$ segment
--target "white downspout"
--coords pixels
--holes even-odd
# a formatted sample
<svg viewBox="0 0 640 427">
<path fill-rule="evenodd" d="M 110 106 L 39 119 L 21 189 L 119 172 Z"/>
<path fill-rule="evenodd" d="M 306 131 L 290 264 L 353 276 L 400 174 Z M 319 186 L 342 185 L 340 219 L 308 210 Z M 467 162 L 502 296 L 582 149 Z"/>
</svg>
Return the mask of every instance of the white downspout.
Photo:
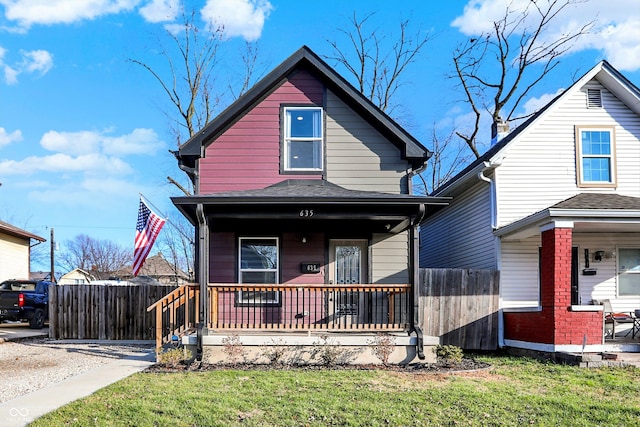
<svg viewBox="0 0 640 427">
<path fill-rule="evenodd" d="M 490 166 L 497 166 L 497 164 L 493 164 L 489 162 L 484 162 L 485 167 L 477 175 L 479 180 L 489 183 L 490 189 L 491 226 L 494 231 L 497 227 L 497 199 L 496 194 L 495 181 L 484 175 L 484 172 L 490 169 L 494 169 Z M 504 324 L 503 313 L 501 309 L 498 310 L 498 348 L 504 348 Z M 496 262 L 499 270 L 500 270 L 501 260 L 501 250 L 499 237 L 494 245 L 494 249 L 497 258 Z"/>
</svg>

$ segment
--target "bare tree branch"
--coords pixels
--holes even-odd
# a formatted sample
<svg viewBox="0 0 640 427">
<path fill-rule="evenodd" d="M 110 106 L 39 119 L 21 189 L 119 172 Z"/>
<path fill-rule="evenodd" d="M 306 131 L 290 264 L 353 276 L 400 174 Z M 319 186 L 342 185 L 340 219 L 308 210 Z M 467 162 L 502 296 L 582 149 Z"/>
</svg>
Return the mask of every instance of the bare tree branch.
<svg viewBox="0 0 640 427">
<path fill-rule="evenodd" d="M 458 81 L 476 118 L 469 132 L 457 131 L 457 135 L 463 139 L 476 157 L 480 155 L 477 145 L 480 121 L 480 112 L 484 110 L 489 112 L 494 125 L 502 121 L 509 122 L 522 118 L 515 116 L 517 110 L 533 88 L 547 75 L 559 65 L 561 56 L 570 51 L 576 40 L 587 33 L 593 25 L 593 21 L 585 24 L 575 31 L 563 34 L 552 40 L 547 37 L 551 26 L 570 6 L 581 3 L 587 0 L 530 0 L 524 10 L 517 11 L 512 9 L 509 3 L 502 18 L 494 22 L 492 31 L 473 38 L 456 49 L 453 56 L 455 71 L 452 77 Z"/>
<path fill-rule="evenodd" d="M 345 48 L 336 41 L 327 41 L 333 49 L 333 54 L 324 57 L 343 66 L 349 75 L 353 77 L 360 92 L 382 110 L 391 115 L 396 106 L 394 102 L 396 92 L 405 82 L 402 78 L 408 66 L 414 62 L 429 40 L 429 34 L 419 31 L 413 35 L 408 34 L 410 19 L 402 20 L 399 25 L 399 32 L 397 36 L 390 36 L 389 40 L 384 32 L 377 28 L 367 29 L 368 21 L 375 13 L 369 13 L 360 19 L 355 12 L 349 20 L 347 28 L 337 30 L 349 40 L 350 49 Z"/>
</svg>

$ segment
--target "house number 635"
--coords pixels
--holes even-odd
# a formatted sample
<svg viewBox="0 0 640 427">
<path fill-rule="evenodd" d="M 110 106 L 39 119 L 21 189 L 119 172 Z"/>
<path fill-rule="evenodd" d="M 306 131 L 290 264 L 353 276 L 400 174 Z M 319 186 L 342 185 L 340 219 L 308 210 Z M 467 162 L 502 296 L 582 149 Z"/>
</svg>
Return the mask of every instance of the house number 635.
<svg viewBox="0 0 640 427">
<path fill-rule="evenodd" d="M 307 217 L 305 218 L 311 217 L 314 215 L 314 211 L 312 210 L 304 209 L 300 211 L 299 214 L 300 217 Z"/>
</svg>

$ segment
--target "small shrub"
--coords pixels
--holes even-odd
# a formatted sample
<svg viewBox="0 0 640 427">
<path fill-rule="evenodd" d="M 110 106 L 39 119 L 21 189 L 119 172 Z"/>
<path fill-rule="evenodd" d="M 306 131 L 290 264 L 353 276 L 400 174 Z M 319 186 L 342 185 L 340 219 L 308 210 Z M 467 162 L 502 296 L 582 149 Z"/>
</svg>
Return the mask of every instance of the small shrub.
<svg viewBox="0 0 640 427">
<path fill-rule="evenodd" d="M 461 348 L 457 346 L 453 345 L 437 345 L 433 350 L 437 357 L 438 361 L 448 364 L 453 364 L 461 362 L 463 357 L 463 352 Z"/>
<path fill-rule="evenodd" d="M 189 349 L 177 348 L 172 348 L 157 353 L 157 362 L 161 364 L 175 369 L 182 363 L 192 358 L 192 353 Z"/>
<path fill-rule="evenodd" d="M 338 346 L 336 342 L 325 335 L 320 336 L 320 340 L 313 343 L 314 350 L 313 348 L 312 356 L 315 360 L 316 356 L 322 364 L 326 366 L 332 366 L 337 364 L 345 355 L 345 351 Z"/>
<path fill-rule="evenodd" d="M 270 364 L 283 364 L 284 357 L 288 350 L 284 343 L 282 339 L 274 340 L 272 337 L 271 343 L 266 345 L 261 348 L 261 355 L 268 359 Z"/>
<path fill-rule="evenodd" d="M 378 333 L 372 340 L 368 340 L 367 342 L 373 355 L 377 357 L 381 361 L 384 366 L 388 365 L 389 358 L 391 354 L 395 348 L 395 337 L 388 334 Z"/>
<path fill-rule="evenodd" d="M 244 347 L 238 335 L 239 334 L 233 334 L 222 339 L 222 343 L 224 347 L 223 350 L 227 356 L 231 364 L 236 365 L 241 358 L 244 359 L 244 355 L 245 351 Z"/>
</svg>

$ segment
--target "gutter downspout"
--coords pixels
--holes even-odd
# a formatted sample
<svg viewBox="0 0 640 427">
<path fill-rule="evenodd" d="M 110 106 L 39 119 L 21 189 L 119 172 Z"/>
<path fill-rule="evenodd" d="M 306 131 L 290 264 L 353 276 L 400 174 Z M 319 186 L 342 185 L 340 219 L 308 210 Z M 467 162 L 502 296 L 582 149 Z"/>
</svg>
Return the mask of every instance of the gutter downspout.
<svg viewBox="0 0 640 427">
<path fill-rule="evenodd" d="M 196 208 L 197 226 L 197 258 L 197 263 L 198 281 L 200 288 L 200 302 L 199 307 L 200 317 L 200 321 L 197 326 L 197 341 L 196 360 L 202 360 L 203 351 L 202 336 L 208 332 L 207 327 L 210 323 L 209 301 L 208 288 L 208 270 L 209 256 L 208 252 L 209 244 L 209 237 L 207 221 L 204 211 L 203 204 L 199 203 Z"/>
<path fill-rule="evenodd" d="M 494 231 L 497 227 L 497 207 L 495 183 L 492 179 L 485 176 L 484 173 L 486 170 L 490 169 L 491 163 L 485 162 L 485 167 L 479 172 L 477 176 L 479 180 L 489 183 L 490 187 L 491 218 L 491 226 Z M 498 348 L 504 348 L 504 321 L 502 309 L 499 309 L 498 314 Z M 500 253 L 499 237 L 495 244 L 495 252 L 498 257 Z"/>
<path fill-rule="evenodd" d="M 419 286 L 420 282 L 419 263 L 419 226 L 426 214 L 426 208 L 425 204 L 420 204 L 418 214 L 414 219 L 410 229 L 411 253 L 411 270 L 413 286 L 412 287 L 412 300 L 410 317 L 411 323 L 410 333 L 415 332 L 417 337 L 416 350 L 417 355 L 420 360 L 425 360 L 424 347 L 424 339 L 423 332 L 419 323 Z"/>
</svg>

